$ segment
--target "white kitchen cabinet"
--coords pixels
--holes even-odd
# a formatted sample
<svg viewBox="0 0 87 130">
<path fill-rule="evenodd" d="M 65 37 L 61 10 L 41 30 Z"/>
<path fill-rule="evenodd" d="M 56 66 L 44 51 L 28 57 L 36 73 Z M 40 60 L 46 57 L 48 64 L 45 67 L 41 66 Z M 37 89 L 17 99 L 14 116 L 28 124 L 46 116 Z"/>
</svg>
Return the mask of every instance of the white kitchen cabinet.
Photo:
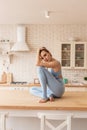
<svg viewBox="0 0 87 130">
<path fill-rule="evenodd" d="M 86 66 L 87 61 L 86 54 L 87 56 L 87 51 L 86 53 L 87 49 L 87 44 L 86 46 L 87 42 L 62 42 L 61 45 L 61 64 L 63 68 L 67 68 L 70 69 L 68 68 L 73 69 L 87 69 L 87 64 Z"/>
</svg>

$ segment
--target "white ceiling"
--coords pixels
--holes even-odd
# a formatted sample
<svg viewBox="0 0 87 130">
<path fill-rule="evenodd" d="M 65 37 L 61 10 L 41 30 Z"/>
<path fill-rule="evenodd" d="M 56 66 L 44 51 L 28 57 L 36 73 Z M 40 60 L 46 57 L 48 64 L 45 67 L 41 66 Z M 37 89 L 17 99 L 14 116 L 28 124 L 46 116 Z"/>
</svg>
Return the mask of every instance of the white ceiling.
<svg viewBox="0 0 87 130">
<path fill-rule="evenodd" d="M 0 24 L 87 24 L 87 0 L 0 0 Z M 50 11 L 50 17 L 49 19 L 45 18 L 45 11 Z"/>
</svg>

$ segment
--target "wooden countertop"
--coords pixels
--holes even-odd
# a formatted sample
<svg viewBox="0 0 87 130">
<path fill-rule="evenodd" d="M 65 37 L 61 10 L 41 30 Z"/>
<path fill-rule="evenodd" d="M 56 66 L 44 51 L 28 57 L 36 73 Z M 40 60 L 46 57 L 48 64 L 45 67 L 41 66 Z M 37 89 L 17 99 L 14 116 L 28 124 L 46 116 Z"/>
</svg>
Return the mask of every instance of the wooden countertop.
<svg viewBox="0 0 87 130">
<path fill-rule="evenodd" d="M 20 87 L 29 87 L 36 86 L 40 86 L 40 84 L 35 83 L 37 84 L 32 83 L 26 84 L 5 84 L 7 83 L 3 84 L 5 83 L 1 84 L 0 85 L 1 88 L 2 86 L 5 87 L 17 87 L 15 86 Z M 73 84 L 67 83 L 69 84 L 65 84 L 65 87 L 83 87 L 87 88 L 87 84 L 79 84 L 81 85 L 77 84 Z"/>
<path fill-rule="evenodd" d="M 16 109 L 27 110 L 78 110 L 87 111 L 87 92 L 65 92 L 65 93 L 62 98 L 57 99 L 56 98 L 54 102 L 47 101 L 49 102 L 45 103 L 39 103 L 40 98 L 37 97 L 30 94 L 29 91 L 25 90 L 0 90 L 0 109 L 14 109 L 18 110 Z"/>
<path fill-rule="evenodd" d="M 77 84 L 67 83 L 69 84 L 65 84 L 65 87 L 83 87 L 87 88 L 87 84 L 79 84 L 81 85 Z M 29 83 L 31 84 L 28 85 L 32 87 L 33 86 L 40 86 L 40 84 Z"/>
</svg>

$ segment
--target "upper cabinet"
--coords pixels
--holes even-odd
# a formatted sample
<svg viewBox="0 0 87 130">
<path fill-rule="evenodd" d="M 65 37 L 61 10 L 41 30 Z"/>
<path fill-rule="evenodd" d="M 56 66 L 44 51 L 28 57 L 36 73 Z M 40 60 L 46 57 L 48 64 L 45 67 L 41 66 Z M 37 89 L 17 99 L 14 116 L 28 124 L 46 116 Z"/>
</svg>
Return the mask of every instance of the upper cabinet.
<svg viewBox="0 0 87 130">
<path fill-rule="evenodd" d="M 73 69 L 73 68 L 77 69 L 81 68 L 79 69 L 87 69 L 87 64 L 86 66 L 87 60 L 86 55 L 87 47 L 86 49 L 87 44 L 86 46 L 87 43 L 85 42 L 62 42 L 61 45 L 61 64 L 63 68 L 68 68 Z"/>
</svg>

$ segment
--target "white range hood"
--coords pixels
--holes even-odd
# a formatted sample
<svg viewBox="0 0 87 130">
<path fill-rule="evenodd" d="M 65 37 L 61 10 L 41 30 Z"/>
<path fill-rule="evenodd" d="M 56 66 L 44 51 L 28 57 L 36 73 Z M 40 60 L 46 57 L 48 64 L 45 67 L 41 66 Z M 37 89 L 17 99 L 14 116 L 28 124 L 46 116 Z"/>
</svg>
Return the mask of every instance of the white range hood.
<svg viewBox="0 0 87 130">
<path fill-rule="evenodd" d="M 25 36 L 26 30 L 26 29 L 24 25 L 18 25 L 17 28 L 17 41 L 13 46 L 11 49 L 11 51 L 15 51 L 13 52 L 17 51 L 18 52 L 25 51 L 29 51 L 30 50 L 25 40 L 26 34 Z"/>
</svg>

